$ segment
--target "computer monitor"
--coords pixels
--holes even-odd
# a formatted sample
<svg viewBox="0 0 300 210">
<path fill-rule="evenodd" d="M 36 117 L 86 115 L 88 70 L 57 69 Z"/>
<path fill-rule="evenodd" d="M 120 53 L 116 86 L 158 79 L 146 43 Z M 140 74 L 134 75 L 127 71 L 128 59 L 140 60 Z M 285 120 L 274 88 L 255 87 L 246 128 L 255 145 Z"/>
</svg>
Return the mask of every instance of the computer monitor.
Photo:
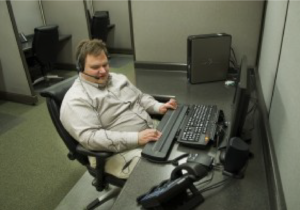
<svg viewBox="0 0 300 210">
<path fill-rule="evenodd" d="M 234 104 L 235 103 L 235 99 L 237 94 L 238 85 L 240 81 L 240 77 L 242 69 L 243 66 L 247 65 L 247 57 L 245 56 L 243 56 L 241 60 L 241 64 L 239 68 L 238 69 L 236 76 L 234 80 L 235 84 L 235 91 L 232 103 Z"/>
<path fill-rule="evenodd" d="M 248 70 L 247 57 L 243 56 L 241 63 L 241 65 L 237 83 L 236 87 L 235 94 L 232 106 L 232 114 L 230 124 L 230 132 L 229 137 L 242 137 L 243 128 L 245 123 L 248 112 L 248 109 L 251 96 L 250 74 L 250 71 Z"/>
</svg>

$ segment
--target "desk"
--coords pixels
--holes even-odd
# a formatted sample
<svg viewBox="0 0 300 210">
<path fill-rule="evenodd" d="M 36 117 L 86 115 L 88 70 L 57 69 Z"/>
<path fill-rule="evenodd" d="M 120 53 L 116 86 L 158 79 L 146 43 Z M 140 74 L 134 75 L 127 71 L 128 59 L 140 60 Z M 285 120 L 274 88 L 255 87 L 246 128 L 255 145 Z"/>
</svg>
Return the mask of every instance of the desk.
<svg viewBox="0 0 300 210">
<path fill-rule="evenodd" d="M 261 142 L 257 135 L 254 133 L 250 150 L 254 153 L 254 158 L 250 160 L 246 171 L 244 179 L 236 179 L 224 186 L 202 193 L 205 201 L 195 209 L 207 210 L 218 209 L 227 210 L 236 210 L 247 209 L 245 210 L 269 209 L 269 198 L 266 175 Z M 178 72 L 147 71 L 136 70 L 137 80 L 137 85 L 143 92 L 155 94 L 155 93 L 171 95 L 176 95 L 178 103 L 195 104 L 217 104 L 219 108 L 223 110 L 227 119 L 228 119 L 231 113 L 231 105 L 234 89 L 228 89 L 224 87 L 224 82 L 217 82 L 195 85 L 191 85 L 187 83 L 186 74 Z M 168 165 L 150 163 L 146 160 L 142 158 L 136 166 L 115 202 L 112 208 L 114 210 L 127 210 L 142 209 L 136 202 L 136 198 L 140 195 L 145 193 L 154 186 L 158 184 L 162 181 L 169 178 L 174 166 Z M 183 153 L 203 153 L 212 155 L 216 155 L 217 151 L 213 147 L 207 150 L 197 150 L 184 147 L 175 143 L 169 159 L 176 157 Z M 225 178 L 221 172 L 215 171 L 213 180 L 209 185 L 217 182 Z M 154 86 L 152 81 L 156 81 Z"/>
<path fill-rule="evenodd" d="M 33 35 L 29 35 L 28 37 L 27 35 L 27 40 L 29 41 L 22 43 L 22 49 L 24 53 L 28 53 L 31 52 L 33 39 Z M 62 42 L 70 39 L 73 36 L 70 34 L 66 35 L 59 35 L 59 42 Z"/>
</svg>

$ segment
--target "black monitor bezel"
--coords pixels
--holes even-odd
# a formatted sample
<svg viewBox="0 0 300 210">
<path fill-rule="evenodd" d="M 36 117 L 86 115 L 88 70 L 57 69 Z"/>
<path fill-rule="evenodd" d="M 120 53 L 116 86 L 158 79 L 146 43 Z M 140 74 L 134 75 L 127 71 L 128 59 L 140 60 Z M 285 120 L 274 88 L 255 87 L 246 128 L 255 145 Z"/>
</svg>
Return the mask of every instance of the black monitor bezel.
<svg viewBox="0 0 300 210">
<path fill-rule="evenodd" d="M 250 71 L 248 68 L 247 57 L 243 56 L 241 63 L 241 66 L 239 74 L 238 83 L 236 86 L 235 94 L 233 103 L 232 104 L 232 115 L 230 125 L 231 125 L 230 132 L 230 138 L 233 137 L 242 137 L 244 125 L 248 114 L 248 110 L 251 97 L 250 76 L 251 78 Z"/>
</svg>

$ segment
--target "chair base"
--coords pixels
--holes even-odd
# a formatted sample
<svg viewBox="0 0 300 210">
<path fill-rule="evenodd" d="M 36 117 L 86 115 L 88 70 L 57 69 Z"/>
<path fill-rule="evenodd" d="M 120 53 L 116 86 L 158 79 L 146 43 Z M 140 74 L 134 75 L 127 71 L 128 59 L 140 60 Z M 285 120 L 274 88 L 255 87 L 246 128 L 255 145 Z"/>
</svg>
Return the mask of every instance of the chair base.
<svg viewBox="0 0 300 210">
<path fill-rule="evenodd" d="M 57 75 L 47 75 L 42 77 L 41 77 L 35 80 L 34 81 L 32 84 L 33 86 L 43 81 L 49 81 L 51 79 L 56 79 L 63 80 L 64 78 Z"/>
<path fill-rule="evenodd" d="M 106 191 L 106 193 L 93 201 L 84 209 L 88 210 L 92 210 L 101 205 L 107 201 L 113 198 L 119 194 L 121 190 L 121 188 L 113 186 L 111 186 L 106 190 L 104 190 L 104 192 Z"/>
</svg>

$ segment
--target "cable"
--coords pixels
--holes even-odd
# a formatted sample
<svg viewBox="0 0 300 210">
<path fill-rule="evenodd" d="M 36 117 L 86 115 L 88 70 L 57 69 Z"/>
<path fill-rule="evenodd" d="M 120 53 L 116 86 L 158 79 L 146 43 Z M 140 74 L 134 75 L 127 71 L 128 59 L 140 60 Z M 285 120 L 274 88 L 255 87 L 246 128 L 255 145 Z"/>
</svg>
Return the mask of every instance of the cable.
<svg viewBox="0 0 300 210">
<path fill-rule="evenodd" d="M 131 163 L 135 158 L 140 158 L 138 159 L 142 158 L 140 156 L 136 156 L 132 157 L 128 162 L 123 154 L 118 154 L 122 156 L 125 162 L 125 164 L 122 169 L 122 172 L 125 174 L 129 174 L 130 173 L 130 169 L 129 166 Z M 127 171 L 129 172 L 124 172 L 125 169 L 129 170 Z"/>
<path fill-rule="evenodd" d="M 213 167 L 214 170 L 222 171 L 223 169 L 222 165 L 216 165 L 214 166 Z"/>
<path fill-rule="evenodd" d="M 255 115 L 258 105 L 258 103 L 257 98 L 253 98 L 251 99 L 255 99 L 253 103 L 253 106 L 247 111 L 246 115 L 248 118 L 251 113 L 252 119 L 251 118 L 252 123 L 251 124 L 252 124 L 251 128 L 248 129 L 243 132 L 244 134 L 250 132 L 254 130 L 255 126 Z M 250 121 L 250 119 L 247 120 Z M 250 125 L 250 123 L 248 124 Z"/>
<path fill-rule="evenodd" d="M 171 160 L 163 161 L 158 161 L 150 159 L 149 159 L 145 157 L 144 158 L 150 162 L 160 164 L 170 164 L 170 163 L 175 166 L 178 166 L 178 161 L 184 158 L 189 156 L 189 153 L 184 153 L 186 154 L 183 154 Z"/>
<path fill-rule="evenodd" d="M 227 178 L 225 179 L 224 179 L 221 181 L 207 187 L 201 190 L 198 191 L 201 193 L 217 188 L 226 184 L 226 182 L 234 180 L 231 178 Z"/>
<path fill-rule="evenodd" d="M 235 63 L 237 64 L 237 61 L 235 53 L 233 48 L 231 46 L 231 52 L 232 52 Z"/>
<path fill-rule="evenodd" d="M 248 129 L 243 132 L 245 134 L 246 134 L 252 131 L 255 127 L 255 122 L 254 124 L 255 119 L 255 115 L 257 108 L 258 104 L 258 100 L 254 91 L 252 91 L 252 95 L 251 99 L 250 99 L 253 104 L 251 108 L 247 110 L 246 117 L 249 117 L 250 113 L 252 117 L 251 121 L 252 121 L 251 125 L 252 124 L 251 128 Z M 250 80 L 251 90 L 255 90 L 255 83 L 254 78 L 251 74 Z M 248 121 L 250 122 L 249 118 Z M 251 141 L 251 138 L 250 139 Z"/>
<path fill-rule="evenodd" d="M 238 72 L 238 65 L 234 50 L 231 46 L 230 50 L 231 48 L 231 54 L 230 65 L 231 63 L 233 68 L 236 72 L 237 74 Z"/>
<path fill-rule="evenodd" d="M 216 143 L 214 143 L 216 147 L 219 147 L 222 143 L 222 142 L 224 139 L 225 133 L 226 135 L 226 130 L 225 130 L 227 127 L 225 123 L 226 122 L 220 122 L 222 123 L 218 123 L 214 124 L 217 126 L 216 133 L 215 137 L 216 135 L 216 137 L 214 141 Z"/>
<path fill-rule="evenodd" d="M 253 105 L 247 112 L 246 116 L 250 114 L 255 108 L 256 110 L 257 105 L 257 101 L 255 101 L 254 100 Z"/>
<path fill-rule="evenodd" d="M 250 130 L 248 131 L 253 131 L 255 127 L 255 122 L 253 121 L 255 121 L 254 117 L 255 119 L 255 114 L 257 109 L 257 105 L 256 105 L 253 111 L 253 116 L 252 123 L 252 127 L 248 129 Z"/>
<path fill-rule="evenodd" d="M 211 174 L 210 178 L 207 179 L 202 182 L 196 183 L 195 184 L 196 188 L 197 187 L 201 185 L 210 183 L 213 179 L 214 175 L 214 171 L 212 171 Z"/>
</svg>

